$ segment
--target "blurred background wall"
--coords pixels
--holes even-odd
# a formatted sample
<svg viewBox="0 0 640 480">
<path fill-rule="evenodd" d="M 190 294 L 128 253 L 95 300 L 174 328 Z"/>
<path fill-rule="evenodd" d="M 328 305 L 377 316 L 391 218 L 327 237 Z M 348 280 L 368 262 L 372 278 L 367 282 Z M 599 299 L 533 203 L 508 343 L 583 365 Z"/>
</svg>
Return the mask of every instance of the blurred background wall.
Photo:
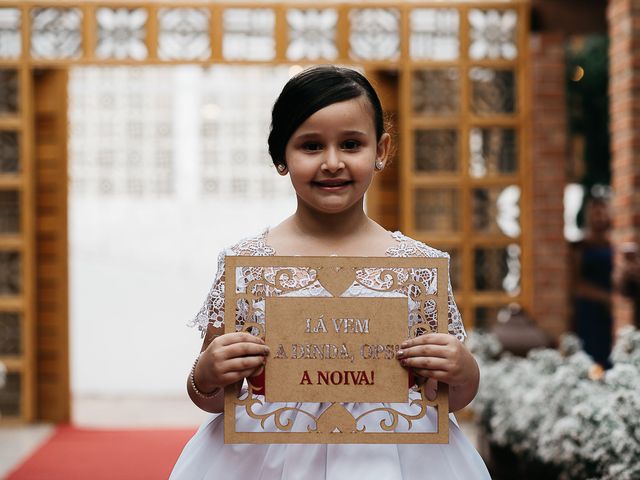
<svg viewBox="0 0 640 480">
<path fill-rule="evenodd" d="M 201 342 L 198 330 L 184 327 L 202 305 L 217 268 L 217 255 L 223 248 L 279 222 L 295 210 L 295 198 L 288 179 L 276 174 L 266 150 L 271 105 L 290 74 L 290 67 L 244 67 L 218 66 L 210 68 L 182 67 L 75 67 L 69 74 L 69 160 L 70 176 L 69 209 L 71 382 L 73 395 L 156 394 L 183 395 L 185 371 Z"/>
</svg>

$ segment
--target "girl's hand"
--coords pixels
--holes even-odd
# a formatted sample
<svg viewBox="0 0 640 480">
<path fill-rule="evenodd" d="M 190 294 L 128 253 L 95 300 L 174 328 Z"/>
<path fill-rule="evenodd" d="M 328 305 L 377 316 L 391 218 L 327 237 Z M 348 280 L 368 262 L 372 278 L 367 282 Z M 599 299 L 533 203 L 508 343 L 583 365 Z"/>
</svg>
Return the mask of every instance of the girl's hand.
<svg viewBox="0 0 640 480">
<path fill-rule="evenodd" d="M 453 335 L 441 333 L 428 333 L 401 343 L 401 350 L 397 352 L 401 363 L 405 368 L 412 368 L 415 373 L 421 377 L 444 382 L 454 387 L 477 383 L 479 376 L 477 364 L 471 354 L 461 342 Z"/>
<path fill-rule="evenodd" d="M 199 390 L 206 392 L 214 391 L 216 387 L 224 387 L 259 373 L 262 369 L 269 351 L 263 340 L 248 333 L 238 332 L 221 335 L 213 339 L 201 354 L 194 373 L 194 380 Z"/>
</svg>

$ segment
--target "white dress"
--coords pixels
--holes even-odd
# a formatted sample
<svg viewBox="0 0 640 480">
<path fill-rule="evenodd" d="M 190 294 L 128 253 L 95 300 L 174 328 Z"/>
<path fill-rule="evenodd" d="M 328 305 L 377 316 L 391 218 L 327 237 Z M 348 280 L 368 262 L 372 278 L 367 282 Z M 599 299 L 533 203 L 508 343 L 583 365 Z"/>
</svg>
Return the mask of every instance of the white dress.
<svg viewBox="0 0 640 480">
<path fill-rule="evenodd" d="M 201 426 L 184 448 L 171 474 L 171 480 L 222 479 L 263 480 L 282 479 L 329 480 L 354 479 L 406 480 L 419 479 L 462 480 L 491 479 L 480 456 L 460 430 L 453 414 L 449 414 L 449 444 L 225 444 L 223 438 L 224 414 L 213 414 Z M 268 256 L 276 253 L 265 241 L 266 233 L 244 240 L 221 253 L 215 282 L 201 310 L 192 322 L 204 332 L 210 323 L 219 328 L 224 322 L 224 258 L 228 255 L 245 255 Z M 387 250 L 387 255 L 395 257 L 449 257 L 447 254 L 396 232 L 391 234 L 398 244 Z M 449 285 L 448 331 L 462 340 L 467 337 Z M 376 406 L 389 406 L 409 414 L 414 413 L 410 404 L 369 404 L 349 403 L 344 405 L 354 417 Z M 276 405 L 296 407 L 319 415 L 329 404 L 272 404 L 266 402 L 253 410 L 257 413 L 272 411 Z M 413 423 L 411 431 L 432 432 L 436 430 L 437 413 L 430 407 L 426 415 Z M 256 428 L 256 421 L 238 409 L 235 428 L 239 431 L 251 431 Z M 309 422 L 304 415 L 292 415 L 293 431 L 306 431 Z M 359 426 L 366 426 L 369 431 L 374 431 L 384 414 L 366 417 Z M 318 285 L 308 282 L 307 295 L 319 296 Z M 409 324 L 415 320 L 415 310 L 409 298 Z M 358 296 L 362 293 L 355 284 L 345 295 Z M 395 431 L 407 431 L 408 425 L 399 424 Z M 248 281 L 247 277 L 238 279 L 239 288 Z M 410 391 L 410 399 L 421 397 L 418 392 Z M 366 296 L 374 296 L 370 290 Z"/>
</svg>

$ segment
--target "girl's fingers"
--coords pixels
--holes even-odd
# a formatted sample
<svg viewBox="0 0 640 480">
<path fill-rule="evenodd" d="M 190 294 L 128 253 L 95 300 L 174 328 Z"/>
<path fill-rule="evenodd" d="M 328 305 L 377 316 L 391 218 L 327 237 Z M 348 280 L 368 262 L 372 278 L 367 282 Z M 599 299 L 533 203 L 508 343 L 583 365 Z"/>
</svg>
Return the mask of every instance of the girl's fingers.
<svg viewBox="0 0 640 480">
<path fill-rule="evenodd" d="M 411 357 L 407 358 L 402 358 L 401 363 L 404 367 L 415 368 L 413 369 L 433 370 L 448 371 L 451 364 L 451 362 L 447 359 L 435 357 Z"/>
<path fill-rule="evenodd" d="M 254 371 L 257 368 L 263 365 L 265 360 L 265 356 L 248 356 L 246 357 L 234 358 L 224 361 L 222 365 L 220 365 L 220 370 L 226 374 L 232 372 L 240 372 L 247 371 L 250 373 Z"/>
<path fill-rule="evenodd" d="M 256 368 L 244 369 L 246 370 L 233 371 L 227 372 L 220 375 L 217 384 L 221 386 L 226 386 L 242 381 L 246 378 L 253 376 L 255 376 Z"/>
<path fill-rule="evenodd" d="M 265 356 L 269 354 L 269 348 L 262 344 L 242 342 L 243 343 L 235 343 L 224 347 L 221 351 L 221 357 L 224 359 L 230 359 L 248 356 Z"/>
<path fill-rule="evenodd" d="M 450 347 L 443 345 L 418 345 L 411 347 L 402 349 L 398 351 L 397 356 L 399 358 L 417 357 L 421 356 L 428 357 L 436 357 L 445 358 L 449 357 L 450 353 Z"/>
<path fill-rule="evenodd" d="M 225 385 L 229 385 L 243 380 L 249 376 L 253 370 L 244 370 L 240 371 L 227 373 L 221 377 L 221 382 Z"/>
<path fill-rule="evenodd" d="M 449 334 L 437 333 L 427 333 L 414 338 L 406 340 L 401 344 L 401 349 L 404 349 L 418 345 L 423 345 L 427 344 L 436 345 L 447 345 L 455 338 Z"/>
<path fill-rule="evenodd" d="M 222 335 L 216 338 L 219 345 L 223 346 L 230 345 L 236 343 L 254 343 L 264 345 L 264 341 L 260 338 L 254 335 L 244 332 L 236 332 Z"/>
</svg>

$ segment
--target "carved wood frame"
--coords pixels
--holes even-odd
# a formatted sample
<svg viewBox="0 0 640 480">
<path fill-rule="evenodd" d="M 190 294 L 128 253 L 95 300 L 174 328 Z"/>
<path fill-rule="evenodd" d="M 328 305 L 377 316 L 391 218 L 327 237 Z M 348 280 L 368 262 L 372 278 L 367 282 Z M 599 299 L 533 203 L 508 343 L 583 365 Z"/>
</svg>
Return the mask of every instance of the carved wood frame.
<svg viewBox="0 0 640 480">
<path fill-rule="evenodd" d="M 420 400 L 413 400 L 410 404 L 419 406 L 419 411 L 414 415 L 408 415 L 389 407 L 376 407 L 355 418 L 341 403 L 334 403 L 317 416 L 300 408 L 280 407 L 261 415 L 253 411 L 253 406 L 267 404 L 254 393 L 254 388 L 249 384 L 247 395 L 239 396 L 240 385 L 225 390 L 224 443 L 312 443 L 316 444 L 361 443 L 448 443 L 448 385 L 440 383 L 435 400 L 428 400 L 424 386 L 416 387 L 420 395 Z M 254 287 L 264 284 L 264 279 L 254 279 L 246 287 L 244 292 L 237 292 L 237 268 L 281 268 L 275 276 L 275 283 L 270 286 L 289 292 L 282 282 L 283 273 L 292 268 L 307 268 L 315 273 L 318 280 L 334 297 L 338 297 L 356 280 L 356 270 L 366 268 L 381 268 L 380 278 L 389 278 L 392 284 L 384 290 L 390 292 L 411 284 L 419 288 L 418 294 L 411 297 L 420 302 L 420 311 L 424 313 L 425 304 L 431 300 L 435 302 L 437 315 L 437 332 L 448 333 L 448 258 L 415 257 L 407 258 L 375 257 L 227 256 L 225 270 L 225 312 L 236 312 L 238 301 L 246 301 L 249 309 L 241 329 L 249 330 L 263 338 L 268 324 L 266 317 L 264 324 L 248 321 L 254 311 L 253 301 L 267 297 L 267 288 L 254 291 Z M 399 281 L 397 273 L 392 269 L 430 269 L 436 271 L 437 287 L 435 294 L 427 294 L 424 284 L 419 284 L 409 277 L 404 281 Z M 426 416 L 429 406 L 437 411 L 437 428 L 435 432 L 393 432 L 400 420 L 406 421 L 410 431 L 412 422 Z M 263 429 L 266 420 L 272 417 L 279 432 L 262 431 L 252 432 L 236 431 L 236 409 L 243 406 L 247 415 L 256 420 L 256 425 Z M 364 416 L 381 410 L 390 415 L 393 421 L 380 421 L 381 432 L 369 432 L 356 428 L 358 420 Z M 290 432 L 294 422 L 283 421 L 282 415 L 295 410 L 300 414 L 312 417 L 316 427 L 306 432 Z M 432 327 L 423 321 L 426 317 L 422 316 L 422 321 L 411 326 L 408 332 L 411 337 L 417 336 L 422 331 L 433 331 Z M 225 333 L 235 332 L 238 319 L 234 313 L 234 321 L 225 321 Z"/>
</svg>

